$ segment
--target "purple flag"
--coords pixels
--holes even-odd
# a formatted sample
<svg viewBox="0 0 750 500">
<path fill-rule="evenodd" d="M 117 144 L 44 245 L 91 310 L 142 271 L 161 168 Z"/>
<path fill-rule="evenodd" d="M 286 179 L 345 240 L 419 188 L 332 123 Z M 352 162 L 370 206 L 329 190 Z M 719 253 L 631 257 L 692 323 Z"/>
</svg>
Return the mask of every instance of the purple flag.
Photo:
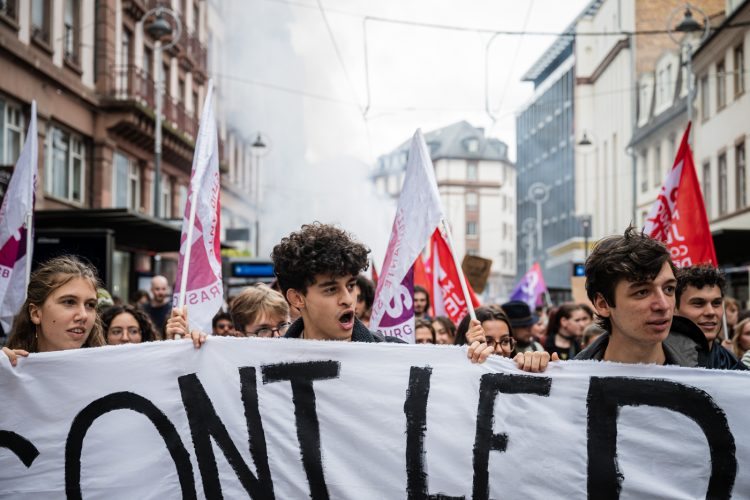
<svg viewBox="0 0 750 500">
<path fill-rule="evenodd" d="M 513 300 L 519 300 L 527 303 L 532 311 L 535 307 L 539 296 L 545 293 L 547 289 L 541 270 L 539 263 L 534 263 L 530 270 L 522 278 L 512 293 L 510 299 Z"/>
</svg>

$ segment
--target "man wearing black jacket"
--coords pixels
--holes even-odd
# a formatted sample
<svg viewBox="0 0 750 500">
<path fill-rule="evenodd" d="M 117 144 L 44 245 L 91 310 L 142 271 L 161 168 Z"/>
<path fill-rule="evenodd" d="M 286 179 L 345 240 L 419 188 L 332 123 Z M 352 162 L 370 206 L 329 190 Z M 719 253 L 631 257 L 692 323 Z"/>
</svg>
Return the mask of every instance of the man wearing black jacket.
<svg viewBox="0 0 750 500">
<path fill-rule="evenodd" d="M 726 349 L 722 347 L 718 335 L 722 328 L 724 312 L 723 306 L 725 282 L 724 275 L 715 267 L 711 265 L 697 265 L 679 269 L 677 273 L 676 306 L 677 318 L 684 317 L 695 325 L 677 325 L 676 331 L 681 332 L 692 330 L 697 326 L 702 335 L 692 335 L 698 345 L 698 365 L 708 368 L 721 369 L 745 369 L 744 365 L 738 362 L 734 355 Z"/>
</svg>

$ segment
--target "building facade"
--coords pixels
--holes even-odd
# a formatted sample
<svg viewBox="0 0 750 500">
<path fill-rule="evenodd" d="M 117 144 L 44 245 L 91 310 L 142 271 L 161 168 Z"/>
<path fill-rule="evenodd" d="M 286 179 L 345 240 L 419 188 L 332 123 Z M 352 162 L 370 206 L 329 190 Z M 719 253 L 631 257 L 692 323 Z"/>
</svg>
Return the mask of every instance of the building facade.
<svg viewBox="0 0 750 500">
<path fill-rule="evenodd" d="M 750 1 L 738 2 L 727 2 L 727 17 L 694 54 L 693 65 L 697 86 L 693 137 L 695 166 L 702 191 L 719 263 L 729 277 L 729 294 L 736 297 L 748 307 L 748 274 L 750 270 L 750 256 L 746 250 L 750 235 L 750 196 L 748 192 L 749 177 L 746 158 L 750 125 L 747 118 L 750 113 L 747 71 L 749 62 L 747 52 L 750 45 Z"/>
<path fill-rule="evenodd" d="M 574 155 L 575 143 L 574 120 L 574 96 L 575 74 L 574 42 L 572 37 L 561 36 L 552 45 L 532 66 L 524 75 L 523 80 L 534 83 L 534 93 L 530 101 L 519 113 L 516 120 L 517 156 L 517 226 L 521 232 L 517 242 L 517 274 L 521 277 L 535 262 L 539 262 L 553 301 L 567 300 L 570 286 L 570 261 L 551 255 L 549 251 L 580 235 L 580 225 L 576 212 Z"/>
<path fill-rule="evenodd" d="M 516 177 L 514 165 L 508 159 L 507 145 L 497 139 L 485 137 L 483 130 L 463 121 L 425 134 L 425 140 L 430 151 L 442 204 L 451 225 L 457 256 L 474 255 L 492 260 L 491 272 L 484 295 L 485 300 L 496 302 L 507 298 L 515 284 L 516 266 L 516 242 L 515 207 Z M 410 140 L 388 154 L 380 157 L 372 176 L 377 192 L 397 198 L 401 191 L 410 145 Z"/>
<path fill-rule="evenodd" d="M 0 7 L 0 161 L 6 171 L 12 170 L 26 131 L 32 98 L 38 102 L 39 170 L 36 198 L 36 235 L 55 230 L 101 231 L 107 255 L 99 266 L 106 284 L 114 294 L 127 298 L 157 270 L 172 278 L 175 273 L 180 225 L 185 205 L 200 114 L 207 88 L 209 70 L 207 44 L 212 37 L 207 0 L 53 0 L 49 1 L 5 0 Z M 151 38 L 144 28 L 144 15 L 156 6 L 166 6 L 176 13 L 182 23 L 182 34 L 173 47 L 163 52 L 161 68 L 157 68 L 155 49 L 160 42 Z M 163 71 L 164 81 L 162 161 L 159 185 L 155 181 L 154 157 L 156 69 Z M 46 256 L 43 243 L 61 241 L 56 235 L 35 243 L 35 260 Z M 155 211 L 154 197 L 159 196 L 159 211 Z M 228 181 L 231 170 L 223 166 Z"/>
</svg>

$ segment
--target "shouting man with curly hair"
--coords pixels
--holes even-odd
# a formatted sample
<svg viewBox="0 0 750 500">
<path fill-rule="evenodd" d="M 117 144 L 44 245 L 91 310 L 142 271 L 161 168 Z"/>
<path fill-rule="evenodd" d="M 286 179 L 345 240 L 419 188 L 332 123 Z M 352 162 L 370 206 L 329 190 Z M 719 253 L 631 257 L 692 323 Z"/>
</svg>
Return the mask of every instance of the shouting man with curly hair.
<svg viewBox="0 0 750 500">
<path fill-rule="evenodd" d="M 302 226 L 300 230 L 284 238 L 273 248 L 272 257 L 276 276 L 282 292 L 291 306 L 300 311 L 300 318 L 292 324 L 284 337 L 323 340 L 338 340 L 363 342 L 400 341 L 389 337 L 383 337 L 369 331 L 367 327 L 355 317 L 357 295 L 355 290 L 358 274 L 367 268 L 369 249 L 355 240 L 346 232 L 333 226 L 316 222 Z"/>
</svg>

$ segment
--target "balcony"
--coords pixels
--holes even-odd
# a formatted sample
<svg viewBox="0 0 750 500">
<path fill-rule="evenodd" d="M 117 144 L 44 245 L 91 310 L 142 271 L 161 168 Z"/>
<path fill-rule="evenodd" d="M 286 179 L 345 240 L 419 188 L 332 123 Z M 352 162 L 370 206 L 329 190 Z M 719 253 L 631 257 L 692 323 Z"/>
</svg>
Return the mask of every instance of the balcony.
<svg viewBox="0 0 750 500">
<path fill-rule="evenodd" d="M 107 129 L 146 150 L 153 150 L 155 127 L 155 106 L 156 92 L 155 83 L 151 75 L 134 66 L 119 66 L 112 69 L 108 76 L 106 91 L 102 101 L 107 114 Z M 163 151 L 165 160 L 189 170 L 192 162 L 194 144 L 198 130 L 198 120 L 186 110 L 184 104 L 164 94 L 162 114 L 163 120 Z"/>
</svg>

